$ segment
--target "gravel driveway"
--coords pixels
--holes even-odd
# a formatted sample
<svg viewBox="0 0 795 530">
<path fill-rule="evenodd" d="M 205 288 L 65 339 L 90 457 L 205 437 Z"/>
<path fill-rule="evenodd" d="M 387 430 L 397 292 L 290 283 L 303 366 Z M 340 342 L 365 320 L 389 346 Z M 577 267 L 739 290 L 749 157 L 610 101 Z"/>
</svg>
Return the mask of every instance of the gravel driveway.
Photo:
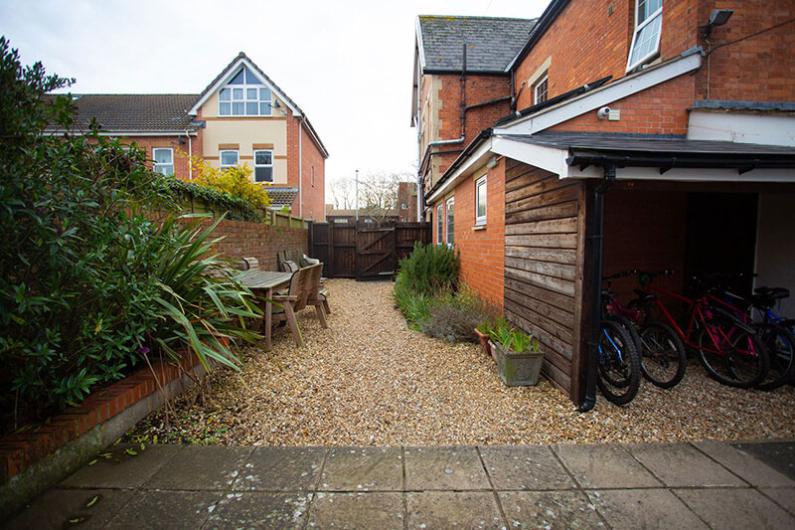
<svg viewBox="0 0 795 530">
<path fill-rule="evenodd" d="M 392 282 L 357 283 L 351 280 L 330 280 L 332 311 L 328 330 L 322 330 L 310 310 L 302 313 L 300 323 L 307 347 L 297 350 L 285 328 L 275 332 L 274 351 L 268 354 L 253 348 L 242 353 L 246 362 L 241 374 L 218 370 L 212 377 L 205 396 L 188 395 L 177 404 L 168 426 L 161 411 L 140 423 L 134 434 L 146 436 L 157 434 L 160 441 L 257 445 L 469 445 L 569 442 L 795 438 L 795 389 L 788 387 L 769 393 L 731 389 L 708 379 L 699 365 L 692 364 L 683 382 L 670 392 L 645 384 L 632 405 L 620 409 L 600 398 L 595 411 L 580 415 L 565 395 L 546 381 L 533 388 L 505 388 L 498 379 L 494 362 L 474 344 L 450 344 L 408 329 L 401 315 L 392 307 Z"/>
</svg>

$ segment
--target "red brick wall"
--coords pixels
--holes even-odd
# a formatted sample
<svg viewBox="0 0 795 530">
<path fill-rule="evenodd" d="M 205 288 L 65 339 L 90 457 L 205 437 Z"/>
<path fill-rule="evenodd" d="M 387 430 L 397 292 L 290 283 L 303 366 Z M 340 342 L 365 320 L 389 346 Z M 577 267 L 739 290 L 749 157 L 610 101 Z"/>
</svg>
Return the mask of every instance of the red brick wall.
<svg viewBox="0 0 795 530">
<path fill-rule="evenodd" d="M 257 223 L 228 220 L 223 220 L 214 232 L 214 237 L 224 237 L 216 246 L 218 252 L 228 258 L 256 257 L 259 261 L 260 268 L 266 270 L 278 270 L 277 252 L 285 250 L 293 257 L 307 252 L 308 234 L 306 229 L 268 225 L 261 223 Z M 210 224 L 211 220 L 202 220 L 203 225 Z"/>
<path fill-rule="evenodd" d="M 455 199 L 454 222 L 455 247 L 460 252 L 461 262 L 461 272 L 460 277 L 463 283 L 477 292 L 479 296 L 502 309 L 503 305 L 504 279 L 504 244 L 505 222 L 504 210 L 505 200 L 505 160 L 501 159 L 495 168 L 478 172 L 455 187 L 452 193 Z M 487 173 L 487 222 L 485 229 L 475 230 L 475 181 Z M 436 202 L 433 211 L 433 241 L 436 241 Z"/>
<path fill-rule="evenodd" d="M 302 193 L 303 211 L 294 210 L 294 215 L 300 215 L 305 219 L 320 221 L 325 220 L 325 179 L 324 175 L 325 161 L 319 149 L 312 139 L 306 128 L 302 126 L 301 130 L 302 138 Z"/>
<path fill-rule="evenodd" d="M 151 161 L 153 158 L 153 148 L 172 148 L 174 155 L 174 164 L 175 176 L 184 180 L 189 180 L 188 142 L 185 136 L 179 137 L 165 136 L 163 137 L 121 137 L 120 140 L 124 143 L 135 143 L 140 148 L 145 150 L 147 159 Z M 201 133 L 196 137 L 191 137 L 192 147 L 193 154 L 201 154 Z"/>
</svg>

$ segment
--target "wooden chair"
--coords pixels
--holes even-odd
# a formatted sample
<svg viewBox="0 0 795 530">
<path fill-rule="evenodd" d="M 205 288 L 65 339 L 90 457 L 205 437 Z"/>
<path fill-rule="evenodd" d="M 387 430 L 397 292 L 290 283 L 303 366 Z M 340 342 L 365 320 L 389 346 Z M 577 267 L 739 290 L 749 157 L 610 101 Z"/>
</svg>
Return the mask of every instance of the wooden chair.
<svg viewBox="0 0 795 530">
<path fill-rule="evenodd" d="M 273 312 L 273 323 L 286 322 L 298 347 L 303 347 L 303 341 L 297 321 L 296 314 L 306 307 L 309 292 L 308 287 L 309 276 L 306 269 L 300 269 L 292 274 L 289 288 L 285 294 L 273 294 L 273 301 L 279 304 L 282 307 L 274 307 Z"/>
<path fill-rule="evenodd" d="M 326 309 L 327 305 L 326 297 L 321 293 L 322 289 L 321 284 L 323 263 L 319 263 L 302 269 L 307 271 L 309 278 L 307 283 L 308 291 L 307 305 L 314 306 L 317 317 L 324 329 L 328 328 L 326 317 Z"/>
<path fill-rule="evenodd" d="M 242 257 L 242 271 L 251 270 L 259 270 L 259 263 L 257 257 Z"/>
</svg>

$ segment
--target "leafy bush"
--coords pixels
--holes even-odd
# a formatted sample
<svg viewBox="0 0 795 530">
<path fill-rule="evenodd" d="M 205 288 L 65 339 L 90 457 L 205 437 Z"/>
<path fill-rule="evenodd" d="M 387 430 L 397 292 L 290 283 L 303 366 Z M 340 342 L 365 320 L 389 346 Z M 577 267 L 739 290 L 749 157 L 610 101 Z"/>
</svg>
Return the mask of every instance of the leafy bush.
<svg viewBox="0 0 795 530">
<path fill-rule="evenodd" d="M 252 170 L 250 166 L 244 164 L 226 168 L 220 168 L 212 166 L 200 157 L 192 157 L 192 165 L 198 171 L 194 182 L 201 186 L 226 193 L 247 203 L 251 208 L 263 210 L 271 205 L 271 201 L 264 185 L 251 181 Z"/>
<path fill-rule="evenodd" d="M 478 325 L 487 320 L 494 317 L 496 311 L 491 307 L 471 292 L 466 291 L 453 294 L 449 294 L 438 297 L 431 303 L 429 313 L 421 324 L 421 329 L 428 335 L 454 342 L 474 342 L 478 339 L 473 331 Z"/>
<path fill-rule="evenodd" d="M 412 253 L 406 258 L 400 260 L 398 278 L 410 291 L 428 296 L 432 296 L 442 293 L 455 290 L 460 269 L 460 258 L 457 252 L 451 248 L 441 245 L 415 243 Z"/>
<path fill-rule="evenodd" d="M 237 360 L 222 340 L 251 339 L 257 336 L 245 327 L 245 318 L 258 315 L 248 291 L 231 279 L 229 270 L 210 254 L 210 229 L 202 231 L 176 222 L 173 217 L 160 224 L 143 213 L 152 209 L 162 210 L 174 204 L 167 178 L 147 169 L 144 152 L 135 148 L 126 153 L 118 141 L 97 135 L 58 137 L 42 134 L 49 123 L 67 131 L 73 121 L 70 97 L 48 97 L 46 93 L 69 84 L 67 80 L 46 75 L 40 63 L 23 69 L 16 50 L 9 51 L 7 40 L 0 38 L 0 224 L 0 361 L 0 430 L 37 416 L 80 402 L 95 386 L 116 380 L 153 355 L 172 355 L 187 346 L 205 362 L 212 358 L 232 367 Z"/>
<path fill-rule="evenodd" d="M 264 211 L 254 207 L 244 199 L 216 189 L 181 180 L 174 177 L 167 177 L 164 182 L 167 189 L 170 193 L 174 194 L 180 203 L 188 203 L 192 205 L 197 202 L 209 210 L 217 214 L 225 214 L 228 219 L 259 222 L 264 219 Z"/>
<path fill-rule="evenodd" d="M 513 327 L 505 318 L 500 317 L 489 324 L 482 325 L 477 329 L 488 334 L 491 340 L 516 353 L 522 353 L 527 351 L 534 352 L 538 352 L 540 347 L 538 339 L 532 335 L 526 333 Z"/>
</svg>

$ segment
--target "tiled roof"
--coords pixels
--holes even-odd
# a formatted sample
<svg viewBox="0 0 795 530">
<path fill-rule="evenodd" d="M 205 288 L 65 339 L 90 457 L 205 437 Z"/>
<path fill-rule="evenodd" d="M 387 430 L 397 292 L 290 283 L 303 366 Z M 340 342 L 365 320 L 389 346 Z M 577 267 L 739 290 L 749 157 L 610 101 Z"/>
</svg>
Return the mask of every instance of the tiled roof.
<svg viewBox="0 0 795 530">
<path fill-rule="evenodd" d="M 130 131 L 143 132 L 166 131 L 184 131 L 190 127 L 192 118 L 187 112 L 199 96 L 195 94 L 88 94 L 84 95 L 74 95 L 74 103 L 77 108 L 74 125 L 76 129 L 87 129 L 92 118 L 96 118 L 103 131 Z"/>
<path fill-rule="evenodd" d="M 267 186 L 266 189 L 271 200 L 271 207 L 291 206 L 299 191 L 298 188 L 290 187 Z"/>
<path fill-rule="evenodd" d="M 507 66 L 528 40 L 530 32 L 535 25 L 536 19 L 480 17 L 434 16 L 423 15 L 418 17 L 420 46 L 425 71 L 444 71 L 459 72 L 463 66 L 463 44 L 467 43 L 467 72 L 503 72 Z"/>
</svg>

